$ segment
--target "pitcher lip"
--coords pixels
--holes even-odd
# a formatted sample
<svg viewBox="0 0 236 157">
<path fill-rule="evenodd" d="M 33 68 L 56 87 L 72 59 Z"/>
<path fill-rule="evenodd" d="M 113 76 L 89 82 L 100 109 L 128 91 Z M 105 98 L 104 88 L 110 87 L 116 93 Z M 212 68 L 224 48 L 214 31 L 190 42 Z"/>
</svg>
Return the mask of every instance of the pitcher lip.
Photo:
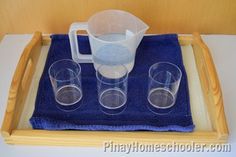
<svg viewBox="0 0 236 157">
<path fill-rule="evenodd" d="M 87 23 L 89 24 L 89 23 L 96 15 L 104 12 L 111 11 L 120 12 L 128 14 L 133 17 L 137 19 L 139 21 L 144 25 L 144 28 L 139 31 L 136 33 L 134 34 L 139 34 L 139 33 L 147 30 L 148 28 L 149 30 L 149 26 L 145 23 L 139 18 L 135 16 L 129 12 L 123 10 L 113 9 L 109 9 L 101 11 L 100 11 L 96 13 L 89 18 Z M 90 32 L 89 28 L 88 27 L 87 31 L 89 35 L 90 36 L 95 39 L 101 42 L 108 43 L 117 43 L 127 40 L 127 39 L 120 40 L 116 41 L 108 41 L 97 38 Z M 131 39 L 135 37 L 135 35 L 132 37 L 128 39 Z"/>
</svg>

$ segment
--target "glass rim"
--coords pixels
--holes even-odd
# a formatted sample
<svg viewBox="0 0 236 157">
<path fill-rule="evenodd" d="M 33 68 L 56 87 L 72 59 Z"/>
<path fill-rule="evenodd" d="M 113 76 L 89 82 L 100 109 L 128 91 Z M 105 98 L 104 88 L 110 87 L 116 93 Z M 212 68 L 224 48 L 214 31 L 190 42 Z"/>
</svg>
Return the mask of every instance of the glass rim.
<svg viewBox="0 0 236 157">
<path fill-rule="evenodd" d="M 180 77 L 179 75 L 178 79 L 172 82 L 168 83 L 167 84 L 171 85 L 171 84 L 175 84 L 176 82 L 181 81 L 182 76 L 182 72 L 180 68 L 176 65 L 170 62 L 156 62 L 158 63 L 154 63 L 149 69 L 149 78 L 151 78 L 151 80 L 157 83 L 162 84 L 166 84 L 166 83 L 161 82 L 153 78 L 152 74 L 151 76 L 151 71 L 154 67 L 155 66 L 162 64 L 166 64 L 174 67 L 178 70 Z"/>
<path fill-rule="evenodd" d="M 96 72 L 96 76 L 97 80 L 98 80 L 104 84 L 111 85 L 118 84 L 123 82 L 127 80 L 128 78 L 128 70 L 126 66 L 122 64 L 123 65 L 101 65 L 97 68 Z M 120 66 L 125 69 L 125 74 L 121 77 L 120 78 L 124 77 L 125 78 L 120 81 L 114 83 L 110 83 L 100 79 L 101 78 L 97 75 L 100 73 L 100 75 L 104 76 L 99 72 L 99 68 L 100 69 L 105 66 L 110 66 L 108 67 L 113 66 Z M 107 78 L 110 79 L 120 79 L 118 78 Z"/>
<path fill-rule="evenodd" d="M 78 77 L 81 73 L 81 68 L 80 64 L 79 64 L 73 60 L 71 59 L 62 59 L 58 60 L 52 63 L 49 68 L 48 71 L 49 77 L 51 77 L 57 81 L 61 82 L 68 81 L 78 78 Z M 75 76 L 71 77 L 68 79 L 58 79 L 55 77 L 51 75 L 51 71 L 53 67 L 54 66 L 60 62 L 64 62 L 65 61 L 70 61 L 68 62 L 73 63 L 78 66 L 79 71 L 77 72 Z"/>
</svg>

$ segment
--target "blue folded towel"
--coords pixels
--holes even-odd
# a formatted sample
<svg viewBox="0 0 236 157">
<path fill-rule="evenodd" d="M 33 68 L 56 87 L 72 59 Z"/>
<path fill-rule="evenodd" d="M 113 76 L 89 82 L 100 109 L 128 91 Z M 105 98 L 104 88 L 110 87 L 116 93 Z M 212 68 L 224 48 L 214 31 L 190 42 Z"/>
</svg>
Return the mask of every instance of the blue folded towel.
<svg viewBox="0 0 236 157">
<path fill-rule="evenodd" d="M 135 64 L 134 68 L 129 75 L 128 94 L 127 106 L 126 110 L 119 114 L 111 116 L 104 114 L 99 108 L 99 104 L 97 96 L 95 71 L 92 64 L 81 64 L 82 70 L 83 97 L 81 102 L 82 104 L 78 109 L 72 112 L 63 112 L 56 107 L 57 102 L 55 101 L 48 74 L 48 67 L 55 61 L 71 57 L 69 40 L 67 35 L 51 35 L 52 40 L 44 70 L 40 80 L 34 111 L 30 121 L 34 129 L 59 130 L 73 129 L 74 130 L 102 130 L 125 131 L 143 130 L 158 131 L 173 131 L 188 132 L 193 131 L 194 127 L 191 114 L 187 78 L 182 59 L 181 51 L 177 35 L 173 34 L 169 34 L 167 35 L 163 35 L 145 36 L 137 49 Z M 160 115 L 150 112 L 146 105 L 148 103 L 147 98 L 148 76 L 148 70 L 151 65 L 161 61 L 166 61 L 171 62 L 179 66 L 183 74 L 175 106 L 172 109 L 168 114 Z M 91 53 L 88 38 L 85 36 L 79 36 L 78 39 L 81 52 Z"/>
</svg>

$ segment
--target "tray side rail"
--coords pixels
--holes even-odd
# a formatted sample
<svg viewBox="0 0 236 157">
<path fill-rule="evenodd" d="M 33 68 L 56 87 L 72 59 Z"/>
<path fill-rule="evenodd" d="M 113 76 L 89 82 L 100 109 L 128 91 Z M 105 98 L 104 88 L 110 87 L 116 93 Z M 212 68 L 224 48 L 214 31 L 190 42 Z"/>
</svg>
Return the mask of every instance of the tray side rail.
<svg viewBox="0 0 236 157">
<path fill-rule="evenodd" d="M 1 132 L 4 138 L 10 136 L 13 129 L 17 127 L 22 111 L 24 106 L 23 106 L 26 99 L 33 76 L 34 72 L 35 72 L 38 59 L 40 54 L 42 41 L 42 34 L 39 32 L 35 32 L 33 37 L 26 47 L 21 55 L 14 74 L 13 77 L 10 87 L 8 96 L 7 105 L 3 122 L 1 129 Z"/>
<path fill-rule="evenodd" d="M 194 33 L 193 36 L 194 40 L 193 41 L 192 46 L 194 50 L 194 54 L 201 84 L 202 89 L 203 91 L 205 103 L 209 113 L 210 119 L 212 123 L 214 131 L 216 131 L 218 135 L 218 139 L 224 140 L 226 141 L 228 137 L 229 133 L 225 115 L 223 102 L 223 98 L 221 89 L 220 84 L 215 66 L 210 52 L 208 47 L 207 46 L 203 41 L 199 33 Z"/>
</svg>

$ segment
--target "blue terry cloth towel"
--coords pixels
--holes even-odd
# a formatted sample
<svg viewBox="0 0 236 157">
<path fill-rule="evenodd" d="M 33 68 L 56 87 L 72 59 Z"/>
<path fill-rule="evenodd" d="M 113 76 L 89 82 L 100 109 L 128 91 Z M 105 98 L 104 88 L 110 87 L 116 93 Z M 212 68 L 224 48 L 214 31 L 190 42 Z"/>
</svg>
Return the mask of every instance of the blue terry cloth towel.
<svg viewBox="0 0 236 157">
<path fill-rule="evenodd" d="M 52 63 L 58 60 L 67 58 L 71 59 L 71 53 L 68 35 L 51 35 L 52 40 L 44 70 L 40 80 L 33 114 L 29 121 L 34 129 L 59 130 L 99 130 L 122 131 L 136 131 L 140 130 L 159 131 L 170 131 L 189 132 L 193 131 L 194 127 L 191 115 L 190 104 L 188 89 L 188 83 L 186 74 L 182 59 L 181 49 L 178 40 L 178 36 L 175 34 L 168 34 L 166 35 L 161 35 L 145 36 L 137 49 L 134 69 L 129 73 L 128 86 L 128 93 L 127 108 L 119 114 L 115 115 L 107 115 L 99 109 L 99 105 L 97 93 L 95 70 L 92 64 L 81 64 L 82 72 L 82 81 L 83 97 L 81 101 L 82 105 L 76 110 L 72 112 L 64 112 L 57 108 L 48 73 L 48 69 Z M 148 71 L 150 66 L 155 63 L 161 61 L 165 61 L 173 63 L 179 66 L 182 71 L 182 77 L 176 103 L 168 114 L 159 115 L 152 112 L 147 108 Z M 78 36 L 78 40 L 80 51 L 86 53 L 91 53 L 88 38 L 87 36 Z"/>
</svg>

